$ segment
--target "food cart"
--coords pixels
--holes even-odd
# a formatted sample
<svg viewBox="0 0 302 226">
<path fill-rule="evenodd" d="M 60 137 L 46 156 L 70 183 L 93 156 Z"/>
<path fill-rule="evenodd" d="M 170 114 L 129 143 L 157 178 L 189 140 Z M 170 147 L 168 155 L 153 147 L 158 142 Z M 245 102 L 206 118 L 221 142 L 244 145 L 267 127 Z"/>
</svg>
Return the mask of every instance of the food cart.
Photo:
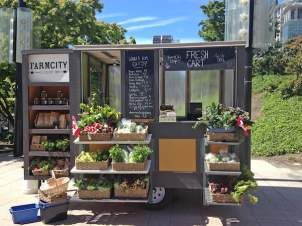
<svg viewBox="0 0 302 226">
<path fill-rule="evenodd" d="M 48 168 L 50 163 L 44 159 L 57 158 L 65 159 L 59 165 L 67 165 L 68 169 L 65 175 L 83 175 L 88 174 L 101 175 L 148 175 L 148 196 L 143 199 L 128 198 L 82 199 L 76 196 L 72 197 L 70 201 L 77 202 L 139 202 L 146 203 L 150 206 L 159 206 L 165 203 L 170 189 L 198 189 L 202 193 L 202 205 L 220 205 L 212 199 L 208 186 L 208 177 L 212 175 L 239 176 L 241 171 L 211 171 L 205 163 L 205 153 L 210 150 L 225 149 L 237 153 L 241 165 L 250 165 L 250 139 L 246 138 L 241 142 L 230 142 L 208 141 L 201 130 L 193 129 L 196 120 L 204 114 L 207 106 L 214 102 L 249 110 L 250 106 L 244 101 L 250 97 L 251 90 L 246 90 L 247 76 L 247 54 L 244 42 L 183 43 L 141 45 L 91 45 L 75 46 L 71 49 L 28 50 L 23 52 L 23 117 L 24 177 L 29 180 L 45 180 L 51 176 L 40 169 L 33 169 L 34 161 L 43 161 L 43 169 Z M 72 135 L 72 123 L 69 116 L 80 114 L 80 103 L 87 102 L 92 93 L 96 93 L 99 104 L 108 104 L 121 112 L 123 117 L 149 126 L 149 133 L 145 140 L 135 141 L 124 140 L 120 141 L 113 140 L 101 141 L 75 139 Z M 80 170 L 75 167 L 75 159 L 83 147 L 94 149 L 114 144 L 127 145 L 142 144 L 150 146 L 153 152 L 144 169 L 136 171 L 116 171 L 112 169 L 100 170 Z M 47 141 L 47 137 L 60 140 L 59 144 L 63 145 L 65 140 L 69 141 L 67 151 L 60 151 Z M 221 203 L 225 205 L 235 203 Z"/>
</svg>

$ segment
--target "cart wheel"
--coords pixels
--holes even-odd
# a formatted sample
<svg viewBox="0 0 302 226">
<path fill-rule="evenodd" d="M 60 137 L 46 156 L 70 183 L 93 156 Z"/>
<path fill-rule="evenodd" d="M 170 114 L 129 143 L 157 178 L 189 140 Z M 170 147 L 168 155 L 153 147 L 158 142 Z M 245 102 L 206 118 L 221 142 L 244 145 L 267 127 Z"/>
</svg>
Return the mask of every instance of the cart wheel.
<svg viewBox="0 0 302 226">
<path fill-rule="evenodd" d="M 169 201 L 169 195 L 168 190 L 163 187 L 154 187 L 152 190 L 152 194 L 149 203 L 147 204 L 147 208 L 150 209 L 161 209 L 165 207 L 165 206 Z"/>
</svg>

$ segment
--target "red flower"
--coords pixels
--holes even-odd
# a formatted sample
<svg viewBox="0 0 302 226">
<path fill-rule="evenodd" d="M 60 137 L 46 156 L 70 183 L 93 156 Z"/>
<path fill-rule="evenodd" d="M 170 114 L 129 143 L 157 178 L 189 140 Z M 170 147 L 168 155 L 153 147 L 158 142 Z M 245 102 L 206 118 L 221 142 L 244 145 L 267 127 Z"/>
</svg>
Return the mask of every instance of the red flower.
<svg viewBox="0 0 302 226">
<path fill-rule="evenodd" d="M 236 120 L 236 127 L 238 127 L 242 129 L 243 131 L 243 135 L 245 136 L 249 136 L 249 127 L 245 125 L 242 117 L 240 116 L 238 116 Z"/>
</svg>

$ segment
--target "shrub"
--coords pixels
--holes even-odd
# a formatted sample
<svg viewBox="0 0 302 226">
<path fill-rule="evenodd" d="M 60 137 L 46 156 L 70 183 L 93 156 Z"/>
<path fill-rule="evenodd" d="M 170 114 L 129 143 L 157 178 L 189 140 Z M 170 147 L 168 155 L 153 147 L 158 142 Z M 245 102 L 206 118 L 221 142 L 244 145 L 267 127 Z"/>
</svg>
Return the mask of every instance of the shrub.
<svg viewBox="0 0 302 226">
<path fill-rule="evenodd" d="M 302 106 L 302 97 L 296 96 L 284 101 L 281 97 L 279 93 L 271 93 L 266 95 L 264 101 L 264 105 L 262 110 L 263 116 L 257 121 L 253 127 L 252 136 L 252 154 L 260 156 L 267 156 L 280 155 L 290 153 L 297 153 L 302 151 L 302 122 L 301 118 Z"/>
</svg>

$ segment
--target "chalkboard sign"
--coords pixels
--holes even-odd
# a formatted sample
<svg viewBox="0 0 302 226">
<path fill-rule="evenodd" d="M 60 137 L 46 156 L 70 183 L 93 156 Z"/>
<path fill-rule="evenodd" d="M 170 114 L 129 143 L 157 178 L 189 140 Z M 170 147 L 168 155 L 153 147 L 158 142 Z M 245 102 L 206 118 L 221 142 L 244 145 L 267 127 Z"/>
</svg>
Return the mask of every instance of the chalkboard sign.
<svg viewBox="0 0 302 226">
<path fill-rule="evenodd" d="M 235 47 L 213 47 L 211 48 L 203 48 L 181 49 L 164 49 L 163 53 L 164 55 L 164 69 L 167 71 L 195 70 L 218 69 L 231 69 L 235 68 Z"/>
<path fill-rule="evenodd" d="M 130 50 L 125 52 L 125 81 L 126 91 L 125 95 L 126 99 L 125 102 L 126 114 L 128 118 L 133 119 L 154 119 L 154 51 L 150 50 Z"/>
</svg>

